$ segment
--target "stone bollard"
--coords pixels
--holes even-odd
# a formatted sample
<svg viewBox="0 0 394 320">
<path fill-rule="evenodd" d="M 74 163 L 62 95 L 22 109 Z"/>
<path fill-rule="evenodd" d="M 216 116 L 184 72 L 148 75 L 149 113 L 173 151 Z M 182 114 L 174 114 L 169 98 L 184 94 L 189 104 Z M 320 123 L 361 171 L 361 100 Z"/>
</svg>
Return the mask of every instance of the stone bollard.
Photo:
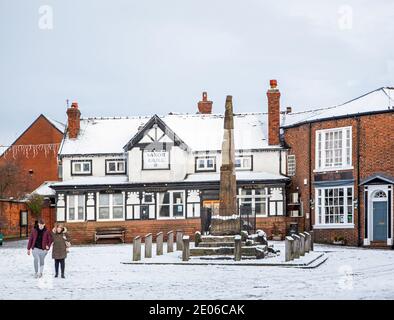
<svg viewBox="0 0 394 320">
<path fill-rule="evenodd" d="M 285 241 L 285 262 L 290 261 L 294 259 L 293 251 L 293 247 L 294 239 L 290 236 L 286 236 Z"/>
<path fill-rule="evenodd" d="M 182 256 L 182 260 L 185 261 L 189 261 L 190 255 L 190 237 L 188 236 L 183 236 L 182 242 L 183 242 Z"/>
<path fill-rule="evenodd" d="M 197 231 L 195 233 L 194 239 L 195 243 L 195 247 L 198 247 L 199 243 L 203 241 L 202 240 L 201 232 Z"/>
<path fill-rule="evenodd" d="M 183 231 L 179 230 L 177 230 L 176 233 L 176 250 L 178 251 L 182 251 L 183 249 Z"/>
<path fill-rule="evenodd" d="M 169 231 L 167 234 L 167 253 L 173 252 L 174 250 L 174 235 L 173 231 Z"/>
<path fill-rule="evenodd" d="M 234 239 L 235 240 L 234 255 L 234 260 L 237 261 L 241 261 L 242 257 L 242 239 L 240 235 L 236 235 Z"/>
<path fill-rule="evenodd" d="M 313 251 L 314 249 L 314 231 L 312 230 L 309 232 L 311 236 L 310 247 L 310 251 Z"/>
<path fill-rule="evenodd" d="M 140 261 L 141 259 L 141 240 L 140 236 L 138 236 L 133 239 L 133 261 Z"/>
<path fill-rule="evenodd" d="M 309 232 L 304 232 L 306 238 L 305 239 L 305 252 L 308 253 L 309 253 L 310 249 L 311 241 L 311 236 Z"/>
<path fill-rule="evenodd" d="M 300 256 L 304 256 L 305 254 L 305 242 L 306 238 L 305 234 L 301 233 L 299 233 L 300 239 Z"/>
<path fill-rule="evenodd" d="M 150 234 L 145 235 L 144 239 L 145 249 L 145 258 L 152 258 L 152 233 L 148 233 Z"/>
<path fill-rule="evenodd" d="M 163 255 L 163 232 L 159 232 L 156 236 L 156 255 L 158 256 Z"/>
<path fill-rule="evenodd" d="M 293 236 L 294 240 L 293 245 L 293 255 L 294 259 L 296 259 L 300 258 L 300 236 L 294 234 Z"/>
</svg>

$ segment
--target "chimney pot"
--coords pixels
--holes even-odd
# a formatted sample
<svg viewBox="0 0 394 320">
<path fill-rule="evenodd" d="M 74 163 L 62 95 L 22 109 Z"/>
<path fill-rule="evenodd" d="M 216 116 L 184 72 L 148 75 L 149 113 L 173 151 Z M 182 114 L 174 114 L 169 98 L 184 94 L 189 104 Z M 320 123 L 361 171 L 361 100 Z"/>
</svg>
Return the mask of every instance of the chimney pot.
<svg viewBox="0 0 394 320">
<path fill-rule="evenodd" d="M 273 79 L 274 80 L 270 80 L 270 85 L 271 89 L 276 89 L 277 87 L 277 80 Z"/>
<path fill-rule="evenodd" d="M 212 112 L 212 108 L 213 102 L 208 100 L 207 92 L 204 91 L 202 94 L 202 100 L 198 102 L 198 109 L 199 113 L 206 114 L 211 114 Z"/>
<path fill-rule="evenodd" d="M 292 107 L 288 107 L 287 106 L 286 111 L 287 114 L 292 112 Z"/>
</svg>

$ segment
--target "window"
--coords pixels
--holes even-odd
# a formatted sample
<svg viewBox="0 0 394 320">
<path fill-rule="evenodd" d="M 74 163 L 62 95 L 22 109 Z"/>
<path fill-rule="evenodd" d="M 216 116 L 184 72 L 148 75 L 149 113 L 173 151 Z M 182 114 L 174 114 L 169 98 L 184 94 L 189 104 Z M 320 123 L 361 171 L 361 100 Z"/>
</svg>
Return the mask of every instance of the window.
<svg viewBox="0 0 394 320">
<path fill-rule="evenodd" d="M 267 216 L 268 211 L 267 207 L 268 203 L 268 193 L 266 187 L 261 189 L 240 189 L 239 202 L 241 214 L 248 214 L 260 216 Z"/>
<path fill-rule="evenodd" d="M 197 157 L 196 160 L 196 172 L 201 171 L 216 171 L 216 157 Z"/>
<path fill-rule="evenodd" d="M 236 170 L 252 170 L 252 156 L 236 156 L 235 159 L 235 166 Z"/>
<path fill-rule="evenodd" d="M 120 159 L 118 160 L 106 160 L 106 174 L 110 175 L 113 174 L 125 174 L 126 172 L 126 162 L 124 159 Z"/>
<path fill-rule="evenodd" d="M 316 225 L 353 225 L 353 187 L 349 186 L 347 187 L 321 188 L 316 189 Z"/>
<path fill-rule="evenodd" d="M 85 219 L 85 196 L 83 195 L 69 195 L 67 201 L 68 206 L 67 215 L 67 221 L 84 221 Z"/>
<path fill-rule="evenodd" d="M 351 133 L 351 127 L 344 127 L 344 128 L 324 130 L 318 130 L 316 133 L 316 166 L 318 170 L 343 169 L 351 168 L 352 161 L 351 160 L 352 146 Z"/>
<path fill-rule="evenodd" d="M 185 214 L 184 205 L 185 194 L 184 191 L 170 191 L 162 193 L 158 193 L 158 218 L 183 218 Z"/>
<path fill-rule="evenodd" d="M 295 176 L 296 170 L 296 160 L 295 155 L 288 155 L 287 160 L 287 167 L 288 165 L 287 172 L 288 176 Z"/>
<path fill-rule="evenodd" d="M 90 160 L 86 160 L 88 161 L 72 161 L 71 164 L 72 175 L 91 175 L 92 173 L 92 161 Z"/>
<path fill-rule="evenodd" d="M 100 193 L 98 196 L 98 220 L 123 220 L 125 211 L 124 206 L 124 194 L 120 193 L 108 194 Z"/>
</svg>

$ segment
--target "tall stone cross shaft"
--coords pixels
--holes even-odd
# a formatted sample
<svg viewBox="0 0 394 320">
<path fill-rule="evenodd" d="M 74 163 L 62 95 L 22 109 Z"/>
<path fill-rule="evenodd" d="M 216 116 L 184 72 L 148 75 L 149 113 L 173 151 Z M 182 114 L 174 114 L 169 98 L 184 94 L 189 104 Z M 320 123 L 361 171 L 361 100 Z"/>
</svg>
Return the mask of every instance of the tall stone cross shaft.
<svg viewBox="0 0 394 320">
<path fill-rule="evenodd" d="M 237 197 L 236 186 L 235 163 L 234 129 L 234 120 L 233 113 L 232 96 L 227 96 L 226 98 L 224 124 L 224 135 L 222 145 L 222 164 L 220 170 L 220 197 L 219 216 L 229 216 L 237 214 Z"/>
</svg>

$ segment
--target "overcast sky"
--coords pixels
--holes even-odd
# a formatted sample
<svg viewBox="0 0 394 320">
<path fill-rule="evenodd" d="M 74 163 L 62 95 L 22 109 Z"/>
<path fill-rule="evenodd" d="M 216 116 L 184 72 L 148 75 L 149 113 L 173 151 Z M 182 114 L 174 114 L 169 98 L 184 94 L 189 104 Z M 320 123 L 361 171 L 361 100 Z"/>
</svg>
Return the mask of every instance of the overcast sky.
<svg viewBox="0 0 394 320">
<path fill-rule="evenodd" d="M 206 90 L 210 99 L 214 100 L 214 112 L 223 112 L 226 94 L 233 95 L 235 112 L 266 111 L 266 92 L 270 79 L 277 79 L 282 95 L 282 107 L 292 106 L 294 111 L 338 104 L 382 86 L 394 85 L 394 0 L 325 1 L 201 0 L 63 0 L 0 0 L 0 145 L 10 144 L 40 113 L 61 121 L 66 122 L 66 99 L 78 101 L 83 116 L 113 116 L 163 114 L 173 111 L 194 114 L 202 91 Z M 52 27 L 49 13 L 53 12 Z"/>
</svg>

